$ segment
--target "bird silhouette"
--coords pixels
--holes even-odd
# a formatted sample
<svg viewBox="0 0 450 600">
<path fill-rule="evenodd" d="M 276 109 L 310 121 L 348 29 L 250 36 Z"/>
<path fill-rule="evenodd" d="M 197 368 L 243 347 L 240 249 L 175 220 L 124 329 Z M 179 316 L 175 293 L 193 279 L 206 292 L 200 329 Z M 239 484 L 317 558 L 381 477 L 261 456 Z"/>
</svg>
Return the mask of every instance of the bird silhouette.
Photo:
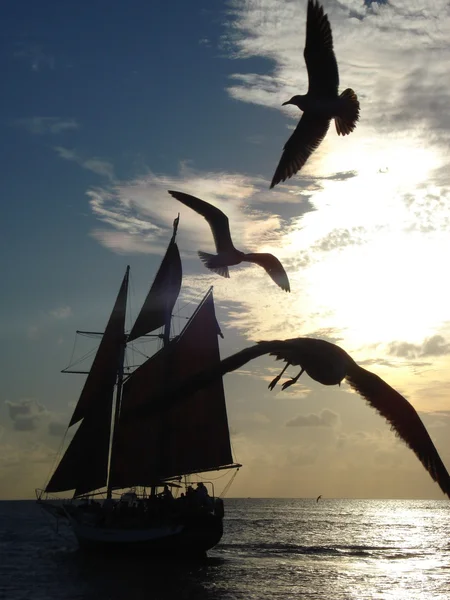
<svg viewBox="0 0 450 600">
<path fill-rule="evenodd" d="M 450 477 L 425 427 L 413 406 L 401 395 L 378 376 L 361 367 L 339 346 L 323 340 L 312 338 L 295 338 L 286 340 L 262 341 L 223 360 L 216 366 L 192 377 L 181 386 L 184 397 L 203 387 L 216 378 L 241 367 L 251 360 L 263 355 L 268 354 L 291 365 L 297 365 L 301 367 L 299 374 L 286 383 L 293 385 L 304 371 L 314 380 L 324 385 L 339 385 L 343 379 L 357 392 L 390 424 L 392 429 L 416 455 L 433 480 L 437 482 L 443 492 L 450 497 Z M 273 390 L 282 373 L 268 387 Z"/>
<path fill-rule="evenodd" d="M 359 118 L 359 102 L 354 91 L 348 88 L 338 96 L 339 77 L 338 68 L 333 48 L 333 40 L 329 20 L 322 7 L 316 0 L 308 0 L 306 35 L 304 55 L 308 73 L 309 85 L 307 95 L 296 95 L 282 105 L 292 104 L 302 110 L 303 114 L 294 132 L 285 145 L 283 153 L 272 180 L 270 188 L 292 176 L 300 170 L 310 156 L 319 146 L 328 131 L 331 119 L 334 118 L 338 135 L 347 135 L 353 131 Z"/>
<path fill-rule="evenodd" d="M 245 262 L 255 263 L 264 268 L 273 281 L 284 291 L 290 292 L 290 285 L 287 274 L 280 261 L 270 253 L 243 253 L 234 247 L 231 237 L 228 218 L 222 211 L 210 204 L 196 197 L 185 193 L 174 191 L 168 191 L 173 197 L 205 218 L 212 231 L 218 255 L 209 254 L 199 250 L 198 255 L 207 268 L 224 277 L 229 278 L 228 267 Z"/>
</svg>

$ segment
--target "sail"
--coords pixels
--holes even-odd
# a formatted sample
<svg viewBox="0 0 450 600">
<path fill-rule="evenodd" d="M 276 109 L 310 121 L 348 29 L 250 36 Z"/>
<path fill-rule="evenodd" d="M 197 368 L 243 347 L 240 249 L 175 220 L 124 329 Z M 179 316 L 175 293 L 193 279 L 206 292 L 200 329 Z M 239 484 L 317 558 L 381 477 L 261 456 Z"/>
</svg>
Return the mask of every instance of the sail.
<svg viewBox="0 0 450 600">
<path fill-rule="evenodd" d="M 109 454 L 113 393 L 124 348 L 124 325 L 129 271 L 128 267 L 109 320 L 69 426 L 82 421 L 72 440 L 47 486 L 46 491 L 50 493 L 75 489 L 76 495 L 106 486 Z"/>
<path fill-rule="evenodd" d="M 221 377 L 208 386 L 172 406 L 170 396 L 165 399 L 165 409 L 139 419 L 119 420 L 113 443 L 110 483 L 113 487 L 149 486 L 164 478 L 209 470 L 232 464 L 232 460 L 223 384 Z M 121 415 L 126 415 L 128 411 L 140 405 L 152 402 L 152 397 L 160 399 L 168 375 L 172 384 L 218 363 L 220 359 L 218 340 L 219 330 L 215 314 L 212 291 L 209 291 L 201 304 L 179 337 L 140 366 L 124 384 L 121 406 Z"/>
<path fill-rule="evenodd" d="M 180 291 L 182 280 L 182 267 L 178 247 L 175 241 L 176 232 L 178 224 L 178 217 L 174 222 L 174 232 L 171 241 L 149 292 L 133 327 L 128 337 L 129 342 L 154 330 L 164 325 L 171 314 Z"/>
<path fill-rule="evenodd" d="M 119 362 L 124 343 L 124 329 L 129 272 L 128 266 L 112 312 L 103 336 L 70 423 L 69 427 L 76 423 L 86 416 L 87 412 L 93 410 L 96 404 L 101 404 L 100 400 L 106 396 L 111 399 L 116 380 Z"/>
<path fill-rule="evenodd" d="M 71 442 L 46 488 L 47 494 L 75 489 L 75 496 L 89 492 L 106 486 L 108 465 L 112 406 L 112 401 L 105 402 L 93 413 L 87 415 L 82 421 Z"/>
</svg>

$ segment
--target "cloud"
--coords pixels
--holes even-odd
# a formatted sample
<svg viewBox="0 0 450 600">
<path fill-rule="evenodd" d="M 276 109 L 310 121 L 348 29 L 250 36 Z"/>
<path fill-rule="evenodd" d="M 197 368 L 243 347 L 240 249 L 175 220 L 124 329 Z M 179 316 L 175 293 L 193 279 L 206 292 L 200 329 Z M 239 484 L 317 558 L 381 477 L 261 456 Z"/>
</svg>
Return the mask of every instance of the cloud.
<svg viewBox="0 0 450 600">
<path fill-rule="evenodd" d="M 420 208 L 409 227 L 427 231 L 449 227 L 447 211 L 433 211 L 432 206 L 437 190 L 429 182 L 437 182 L 446 188 L 437 192 L 448 200 L 450 181 L 449 159 L 446 151 L 450 137 L 450 119 L 447 108 L 450 102 L 450 88 L 446 75 L 450 66 L 450 50 L 447 39 L 450 28 L 450 13 L 444 0 L 418 8 L 405 0 L 394 3 L 344 3 L 331 0 L 324 5 L 331 23 L 342 88 L 350 86 L 358 93 L 361 103 L 361 119 L 355 132 L 344 140 L 338 138 L 332 128 L 319 150 L 315 152 L 302 171 L 303 179 L 312 173 L 338 180 L 347 172 L 348 181 L 366 183 L 359 196 L 377 190 L 375 202 L 391 193 L 403 195 L 406 202 L 407 190 L 388 191 L 385 184 L 392 180 L 392 168 L 397 169 L 400 163 L 409 164 L 409 171 L 404 177 L 414 191 L 413 179 L 420 171 L 431 167 L 434 175 L 420 177 L 425 184 L 422 194 L 413 193 L 415 208 Z M 300 114 L 298 110 L 281 107 L 281 103 L 293 95 L 307 89 L 308 79 L 303 54 L 306 4 L 271 0 L 249 0 L 244 3 L 236 1 L 231 3 L 223 49 L 235 61 L 236 69 L 247 64 L 244 60 L 250 58 L 266 59 L 263 73 L 235 72 L 230 77 L 229 95 L 236 99 L 283 111 L 287 118 L 298 121 Z M 344 209 L 347 221 L 344 230 L 335 226 L 334 239 L 319 241 L 331 248 L 340 247 L 340 242 L 360 245 L 381 233 L 380 226 L 388 231 L 391 224 L 380 224 L 372 211 L 366 227 L 359 223 L 354 231 Z M 371 180 L 362 173 L 370 165 L 375 168 Z M 384 183 L 379 177 L 389 176 Z"/>
<path fill-rule="evenodd" d="M 309 466 L 314 465 L 317 461 L 317 451 L 315 447 L 308 446 L 306 447 L 299 446 L 295 446 L 286 449 L 285 453 L 282 460 L 282 465 L 286 467 L 296 467 L 294 468 Z"/>
<path fill-rule="evenodd" d="M 307 386 L 306 379 L 302 384 L 287 388 L 286 390 L 281 390 L 281 388 L 277 387 L 274 389 L 274 393 L 280 393 L 279 398 L 288 399 L 294 401 L 302 401 L 308 397 L 311 393 L 311 388 Z M 268 381 L 272 381 L 273 377 L 263 377 Z"/>
<path fill-rule="evenodd" d="M 37 426 L 37 419 L 35 416 L 23 417 L 19 417 L 14 420 L 14 429 L 18 431 L 32 431 L 36 430 Z"/>
<path fill-rule="evenodd" d="M 60 414 L 47 410 L 44 406 L 34 399 L 24 399 L 17 402 L 6 401 L 5 404 L 12 423 L 12 430 L 19 432 L 27 432 L 33 435 L 19 439 L 31 442 L 33 440 L 40 443 L 41 439 L 46 439 L 52 445 L 51 438 L 64 438 L 69 439 L 73 436 L 73 432 L 67 432 L 69 417 L 64 414 Z M 11 442 L 16 443 L 15 438 L 10 436 L 12 432 L 10 428 L 9 437 Z M 2 436 L 3 431 L 0 427 L 0 441 Z"/>
<path fill-rule="evenodd" d="M 72 310 L 70 306 L 66 305 L 66 306 L 57 307 L 45 313 L 41 313 L 38 319 L 38 324 L 30 325 L 26 331 L 26 335 L 29 340 L 36 340 L 40 339 L 41 335 L 46 332 L 48 328 L 55 325 L 54 321 L 62 321 L 72 316 Z"/>
<path fill-rule="evenodd" d="M 448 46 L 449 12 L 443 0 L 419 12 L 402 0 L 393 6 L 350 2 L 346 4 L 329 0 L 325 7 L 331 21 L 343 88 L 353 86 L 361 100 L 361 120 L 353 135 L 340 139 L 333 129 L 299 175 L 269 191 L 270 172 L 260 176 L 219 171 L 202 172 L 183 162 L 175 174 L 146 173 L 129 181 L 110 180 L 110 185 L 88 190 L 89 203 L 98 223 L 91 234 L 100 244 L 117 253 L 163 254 L 170 236 L 173 219 L 178 212 L 182 213 L 178 239 L 185 267 L 183 298 L 196 298 L 198 290 L 214 284 L 216 303 L 227 308 L 221 322 L 250 340 L 290 337 L 328 330 L 355 359 L 392 373 L 394 380 L 411 374 L 412 354 L 424 359 L 445 354 L 447 344 L 436 340 L 426 347 L 421 344 L 433 335 L 441 335 L 449 319 L 446 284 L 439 258 L 450 253 L 450 174 L 447 151 L 450 127 L 448 112 L 450 52 Z M 223 49 L 235 61 L 228 91 L 233 98 L 282 111 L 291 130 L 301 114 L 293 107 L 281 108 L 281 102 L 307 88 L 307 71 L 302 57 L 306 11 L 304 3 L 269 0 L 232 1 Z M 168 196 L 167 189 L 180 189 L 213 203 L 228 215 L 235 244 L 239 249 L 274 253 L 284 264 L 291 282 L 292 295 L 281 294 L 261 268 L 243 265 L 231 268 L 229 281 L 207 272 L 196 256 L 197 250 L 213 251 L 213 238 L 205 220 Z M 266 143 L 275 167 L 288 131 L 283 127 L 278 141 Z M 60 156 L 83 163 L 75 152 L 59 147 Z M 260 72 L 244 72 L 253 64 L 262 66 Z M 402 347 L 395 340 L 406 340 L 412 347 Z M 251 56 L 260 60 L 243 62 Z"/>
<path fill-rule="evenodd" d="M 407 455 L 406 447 L 402 441 L 391 431 L 387 428 L 375 429 L 371 431 L 361 430 L 356 430 L 349 432 L 338 432 L 336 440 L 336 446 L 339 452 L 346 450 L 355 456 L 355 461 L 358 461 L 358 455 L 368 450 L 371 456 L 371 461 L 376 460 L 379 452 L 384 457 L 387 452 L 391 455 L 391 462 L 395 461 L 396 454 L 401 447 L 402 454 Z"/>
<path fill-rule="evenodd" d="M 365 228 L 361 226 L 358 226 L 350 229 L 345 228 L 335 229 L 331 231 L 316 244 L 311 247 L 312 252 L 319 250 L 319 251 L 328 252 L 335 249 L 344 248 L 348 246 L 356 246 L 365 244 L 367 240 L 367 232 Z"/>
<path fill-rule="evenodd" d="M 449 124 L 442 106 L 448 106 L 449 90 L 443 73 L 448 71 L 450 53 L 447 42 L 449 15 L 445 0 L 439 0 L 419 10 L 405 0 L 401 0 L 393 5 L 389 3 L 345 3 L 330 1 L 324 6 L 331 24 L 342 86 L 354 88 L 362 101 L 361 127 L 367 130 L 375 128 L 381 134 L 423 125 L 422 134 L 429 136 L 429 126 L 439 135 L 443 119 Z M 264 73 L 233 73 L 228 91 L 233 98 L 283 110 L 298 120 L 299 111 L 286 111 L 280 106 L 283 101 L 307 88 L 307 74 L 303 56 L 306 4 L 271 0 L 249 0 L 244 3 L 235 0 L 231 5 L 224 47 L 228 55 L 237 61 L 254 57 L 268 59 L 267 68 Z M 389 89 L 389 102 L 386 102 L 386 89 Z M 355 45 L 359 50 L 355 56 Z"/>
<path fill-rule="evenodd" d="M 40 330 L 38 326 L 32 325 L 34 326 L 29 326 L 27 330 L 27 335 L 28 339 L 33 340 L 35 340 L 39 338 L 40 334 Z"/>
<path fill-rule="evenodd" d="M 48 424 L 48 431 L 49 435 L 54 436 L 61 438 L 64 436 L 67 430 L 67 424 L 59 421 L 50 421 Z"/>
<path fill-rule="evenodd" d="M 300 415 L 290 420 L 286 424 L 286 426 L 291 427 L 335 427 L 339 421 L 339 415 L 328 409 L 324 409 L 318 414 L 311 413 L 307 415 Z"/>
<path fill-rule="evenodd" d="M 42 417 L 46 414 L 45 408 L 34 399 L 25 399 L 18 402 L 14 402 L 6 401 L 5 403 L 8 409 L 9 415 L 13 423 L 13 428 L 17 431 L 32 431 L 36 430 Z"/>
<path fill-rule="evenodd" d="M 233 429 L 236 431 L 240 431 L 245 429 L 247 432 L 251 429 L 256 428 L 260 429 L 270 424 L 271 420 L 267 415 L 260 412 L 253 411 L 255 412 L 244 414 L 240 417 L 236 417 L 233 420 Z"/>
<path fill-rule="evenodd" d="M 339 172 L 329 176 L 322 178 L 324 179 L 338 181 L 345 181 L 349 179 L 351 179 L 357 176 L 357 172 L 353 170 L 349 171 L 341 172 Z"/>
<path fill-rule="evenodd" d="M 50 311 L 50 315 L 56 319 L 59 320 L 63 320 L 68 318 L 72 316 L 72 310 L 70 306 L 61 306 Z"/>
<path fill-rule="evenodd" d="M 32 117 L 28 118 L 24 118 L 13 120 L 13 125 L 20 127 L 35 135 L 52 134 L 59 134 L 69 130 L 77 129 L 79 126 L 76 120 L 72 118 L 50 117 Z"/>
<path fill-rule="evenodd" d="M 39 72 L 45 69 L 49 69 L 53 70 L 55 67 L 55 57 L 43 49 L 42 45 L 31 43 L 18 43 L 18 48 L 14 53 L 15 57 L 25 60 L 31 67 L 34 72 Z"/>
<path fill-rule="evenodd" d="M 83 168 L 95 173 L 112 181 L 114 181 L 115 177 L 113 165 L 109 162 L 103 159 L 97 158 L 83 158 L 74 151 L 57 145 L 54 149 L 60 158 L 74 162 Z"/>
<path fill-rule="evenodd" d="M 448 318 L 445 284 L 434 256 L 450 249 L 450 190 L 439 195 L 427 189 L 429 171 L 404 167 L 397 161 L 396 167 L 380 176 L 377 165 L 358 169 L 357 174 L 337 169 L 324 176 L 305 175 L 273 190 L 268 191 L 268 181 L 258 177 L 226 172 L 202 172 L 182 163 L 176 175 L 148 175 L 129 181 L 115 181 L 111 186 L 87 190 L 91 208 L 101 224 L 90 233 L 102 244 L 116 253 L 163 254 L 170 236 L 174 217 L 180 212 L 181 221 L 177 239 L 184 259 L 193 259 L 191 270 L 185 270 L 183 298 L 195 298 L 200 290 L 214 284 L 217 301 L 228 307 L 222 323 L 251 340 L 291 337 L 329 331 L 354 357 L 395 367 L 400 363 L 383 359 L 380 343 L 391 343 L 411 332 L 411 320 L 415 322 L 417 336 L 433 327 L 436 332 Z M 230 270 L 231 280 L 225 280 L 205 270 L 197 257 L 197 250 L 214 251 L 212 234 L 205 220 L 169 196 L 168 188 L 191 193 L 216 205 L 228 215 L 235 246 L 244 251 L 273 252 L 287 269 L 293 293 L 280 296 L 278 288 L 269 284 L 263 270 L 255 266 L 241 265 Z M 409 155 L 414 165 L 424 164 L 422 150 L 415 148 Z M 400 150 L 386 146 L 386 154 L 402 156 Z M 417 286 L 417 269 L 421 272 L 421 285 Z M 437 290 L 431 299 L 427 290 Z M 431 303 L 429 311 L 421 308 Z M 396 289 L 395 294 L 385 292 Z"/>
<path fill-rule="evenodd" d="M 278 244 L 283 223 L 277 211 L 267 205 L 269 201 L 286 204 L 298 201 L 292 191 L 279 190 L 274 194 L 269 192 L 267 182 L 257 177 L 252 177 L 236 173 L 212 172 L 198 172 L 182 163 L 178 175 L 171 176 L 150 174 L 129 182 L 117 182 L 108 189 L 102 188 L 88 190 L 92 211 L 108 228 L 96 229 L 91 233 L 99 242 L 118 252 L 160 253 L 167 243 L 167 237 L 172 228 L 172 223 L 178 212 L 183 216 L 178 239 L 185 243 L 192 253 L 198 244 L 205 244 L 206 248 L 213 249 L 213 240 L 210 228 L 204 219 L 168 195 L 166 190 L 173 189 L 191 193 L 213 204 L 225 212 L 229 218 L 233 239 L 237 247 L 248 248 L 255 251 L 263 247 Z M 300 203 L 296 213 L 305 212 L 312 209 L 309 205 Z"/>
<path fill-rule="evenodd" d="M 418 414 L 428 429 L 437 429 L 448 428 L 450 424 L 450 410 L 438 410 L 440 411 L 422 412 Z"/>
<path fill-rule="evenodd" d="M 389 346 L 388 350 L 391 355 L 408 358 L 417 358 L 431 356 L 441 356 L 450 354 L 450 344 L 440 335 L 435 335 L 426 339 L 421 345 L 404 342 L 392 342 Z"/>
</svg>

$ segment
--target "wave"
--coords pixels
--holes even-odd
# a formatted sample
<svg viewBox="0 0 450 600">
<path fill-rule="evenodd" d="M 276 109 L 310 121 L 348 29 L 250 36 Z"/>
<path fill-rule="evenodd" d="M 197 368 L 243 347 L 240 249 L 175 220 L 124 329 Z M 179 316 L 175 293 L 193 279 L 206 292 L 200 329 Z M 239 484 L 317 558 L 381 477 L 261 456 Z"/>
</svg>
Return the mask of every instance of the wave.
<svg viewBox="0 0 450 600">
<path fill-rule="evenodd" d="M 218 549 L 225 552 L 233 552 L 249 554 L 256 554 L 260 556 L 281 555 L 289 556 L 289 555 L 333 556 L 337 557 L 348 556 L 363 557 L 389 560 L 394 559 L 410 558 L 421 555 L 416 552 L 401 551 L 397 548 L 392 546 L 345 545 L 303 545 L 273 542 L 275 543 L 259 543 L 255 544 L 247 543 L 222 543 Z"/>
</svg>

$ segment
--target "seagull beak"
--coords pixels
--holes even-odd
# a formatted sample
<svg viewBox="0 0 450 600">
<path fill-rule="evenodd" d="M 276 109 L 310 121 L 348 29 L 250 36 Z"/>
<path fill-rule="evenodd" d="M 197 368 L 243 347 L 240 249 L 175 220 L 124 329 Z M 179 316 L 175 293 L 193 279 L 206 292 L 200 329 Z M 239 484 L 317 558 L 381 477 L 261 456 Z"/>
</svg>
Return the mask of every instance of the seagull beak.
<svg viewBox="0 0 450 600">
<path fill-rule="evenodd" d="M 291 103 L 290 99 L 289 101 L 287 101 L 283 103 L 282 102 L 282 106 L 286 105 L 291 104 Z"/>
</svg>

